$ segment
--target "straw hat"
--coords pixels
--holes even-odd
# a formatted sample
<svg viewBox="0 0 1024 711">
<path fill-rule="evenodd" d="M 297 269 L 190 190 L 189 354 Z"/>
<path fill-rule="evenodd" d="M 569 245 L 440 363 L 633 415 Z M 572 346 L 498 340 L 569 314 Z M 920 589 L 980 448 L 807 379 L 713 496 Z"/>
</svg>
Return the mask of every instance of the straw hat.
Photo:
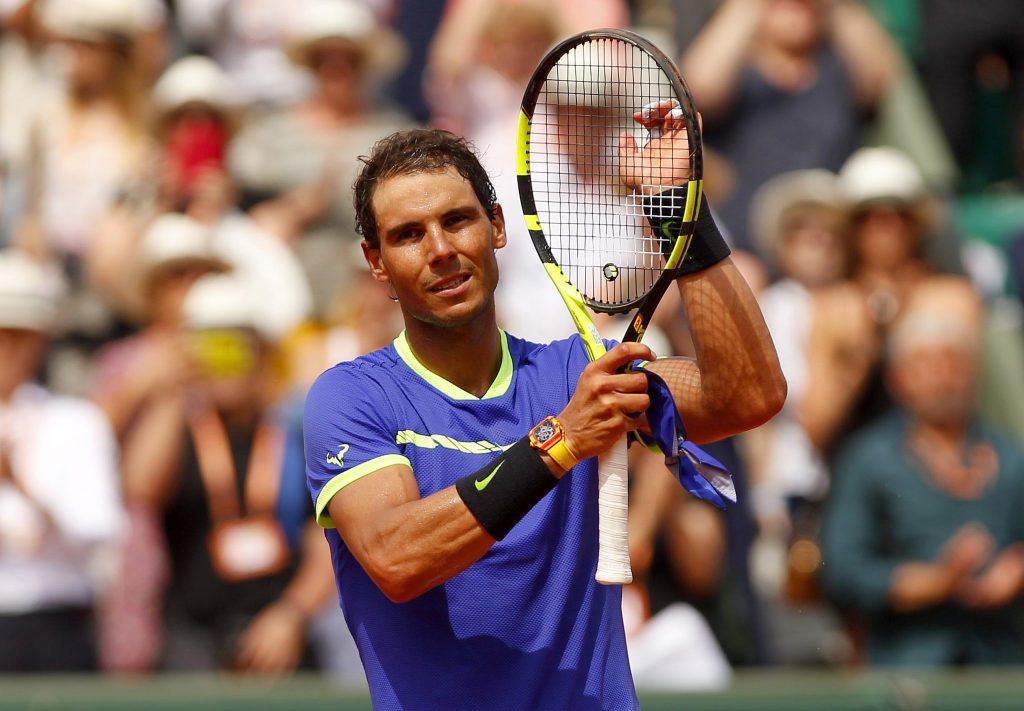
<svg viewBox="0 0 1024 711">
<path fill-rule="evenodd" d="M 761 256 L 769 260 L 774 260 L 785 223 L 792 211 L 799 208 L 815 209 L 832 212 L 838 215 L 845 215 L 846 205 L 845 195 L 836 175 L 825 169 L 808 169 L 783 173 L 765 182 L 755 193 L 752 199 L 749 215 L 749 230 L 760 249 Z"/>
<path fill-rule="evenodd" d="M 237 105 L 232 84 L 217 63 L 207 57 L 199 55 L 191 55 L 179 59 L 166 69 L 154 85 L 152 97 L 160 118 L 165 117 L 169 114 L 188 105 L 197 104 L 206 106 L 220 113 L 229 114 Z"/>
<path fill-rule="evenodd" d="M 136 259 L 136 286 L 140 295 L 146 294 L 154 279 L 162 272 L 178 267 L 193 265 L 219 272 L 230 270 L 232 266 L 217 251 L 214 245 L 212 231 L 201 223 L 185 215 L 177 213 L 167 213 L 155 219 L 143 235 L 137 248 Z"/>
<path fill-rule="evenodd" d="M 99 42 L 110 39 L 128 41 L 134 38 L 137 33 L 144 29 L 147 21 L 144 4 L 136 0 L 46 0 L 42 6 L 40 16 L 45 27 L 56 36 L 90 42 Z"/>
<path fill-rule="evenodd" d="M 65 291 L 65 285 L 58 271 L 33 259 L 18 249 L 0 249 L 0 328 L 21 329 L 43 332 L 50 332 L 56 324 L 58 315 L 58 304 Z"/>
<path fill-rule="evenodd" d="M 391 29 L 378 23 L 372 12 L 362 3 L 355 0 L 308 0 L 301 5 L 287 34 L 285 49 L 288 56 L 295 63 L 307 67 L 311 65 L 313 51 L 318 43 L 333 40 L 340 40 L 353 44 L 361 53 L 365 61 L 365 70 L 376 78 L 385 79 L 394 76 L 405 66 L 408 56 L 408 49 L 403 39 Z"/>
<path fill-rule="evenodd" d="M 915 163 L 905 154 L 897 149 L 889 147 L 866 147 L 854 152 L 839 171 L 840 183 L 853 210 L 866 209 L 874 205 L 893 206 L 909 210 L 925 227 L 932 227 L 939 218 L 937 207 L 927 188 L 922 175 Z"/>
</svg>

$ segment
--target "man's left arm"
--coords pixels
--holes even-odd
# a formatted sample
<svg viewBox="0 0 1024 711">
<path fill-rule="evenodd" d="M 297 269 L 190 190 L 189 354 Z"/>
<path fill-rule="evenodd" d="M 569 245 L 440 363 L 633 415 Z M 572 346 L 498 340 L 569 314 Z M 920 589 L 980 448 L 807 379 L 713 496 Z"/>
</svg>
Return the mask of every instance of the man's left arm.
<svg viewBox="0 0 1024 711">
<path fill-rule="evenodd" d="M 689 439 L 697 443 L 715 441 L 759 426 L 780 410 L 786 398 L 786 385 L 775 348 L 755 297 L 729 256 L 730 250 L 717 227 L 706 198 L 701 201 L 692 240 L 677 273 L 678 288 L 690 328 L 696 359 L 668 358 L 652 363 L 649 368 L 664 378 L 686 425 Z M 683 185 L 689 177 L 689 138 L 682 118 L 672 114 L 674 102 L 660 102 L 650 115 L 636 114 L 637 123 L 649 129 L 658 126 L 664 130 L 641 150 L 634 138 L 624 131 L 619 140 L 619 171 L 622 184 L 643 195 L 644 210 L 654 234 L 660 234 L 666 213 L 674 219 L 683 217 L 672 213 L 679 208 L 678 188 L 656 194 L 651 186 Z"/>
<path fill-rule="evenodd" d="M 696 358 L 661 358 L 647 366 L 664 378 L 684 419 L 689 439 L 697 443 L 714 441 L 754 428 L 768 420 L 781 409 L 786 397 L 786 384 L 772 340 L 753 293 L 729 257 L 725 256 L 711 265 L 680 276 L 676 282 L 690 327 Z M 702 238 L 699 229 L 694 241 Z"/>
</svg>

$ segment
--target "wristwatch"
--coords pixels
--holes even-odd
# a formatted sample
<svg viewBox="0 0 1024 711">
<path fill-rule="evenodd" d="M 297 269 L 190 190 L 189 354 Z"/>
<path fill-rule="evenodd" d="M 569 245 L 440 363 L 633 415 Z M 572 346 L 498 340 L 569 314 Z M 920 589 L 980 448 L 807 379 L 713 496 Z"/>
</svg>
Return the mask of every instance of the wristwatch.
<svg viewBox="0 0 1024 711">
<path fill-rule="evenodd" d="M 566 473 L 578 463 L 578 459 L 567 445 L 564 436 L 564 431 L 560 422 L 554 416 L 547 416 L 529 432 L 529 441 L 531 446 L 548 454 Z"/>
</svg>

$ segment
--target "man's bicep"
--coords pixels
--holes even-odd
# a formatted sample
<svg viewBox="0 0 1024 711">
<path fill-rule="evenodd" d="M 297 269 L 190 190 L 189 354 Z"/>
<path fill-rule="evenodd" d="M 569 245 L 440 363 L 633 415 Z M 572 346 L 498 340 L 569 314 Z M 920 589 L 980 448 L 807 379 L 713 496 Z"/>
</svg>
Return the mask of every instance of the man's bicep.
<svg viewBox="0 0 1024 711">
<path fill-rule="evenodd" d="M 349 549 L 358 557 L 360 551 L 368 549 L 378 529 L 376 523 L 393 509 L 420 498 L 420 492 L 408 462 L 388 465 L 354 481 L 334 493 L 324 502 L 330 523 L 336 528 Z"/>
<path fill-rule="evenodd" d="M 334 527 L 328 504 L 337 493 L 352 486 L 366 477 L 393 466 L 411 467 L 395 437 L 396 427 L 380 406 L 384 396 L 374 390 L 374 384 L 361 381 L 345 371 L 329 373 L 335 376 L 332 382 L 323 376 L 312 388 L 306 402 L 304 418 L 304 451 L 307 483 L 314 505 L 317 522 L 324 527 Z"/>
</svg>

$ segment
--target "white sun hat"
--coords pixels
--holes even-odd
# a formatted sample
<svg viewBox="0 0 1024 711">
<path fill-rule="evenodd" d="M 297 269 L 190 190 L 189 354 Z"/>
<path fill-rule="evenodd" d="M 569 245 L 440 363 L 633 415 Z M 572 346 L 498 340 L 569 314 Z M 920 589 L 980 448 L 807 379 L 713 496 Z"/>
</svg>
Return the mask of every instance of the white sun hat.
<svg viewBox="0 0 1024 711">
<path fill-rule="evenodd" d="M 156 218 L 142 235 L 136 252 L 137 278 L 140 286 L 143 290 L 159 272 L 180 265 L 196 265 L 209 267 L 212 271 L 228 271 L 232 265 L 216 250 L 212 230 L 203 224 L 183 214 L 177 213 L 167 213 Z"/>
<path fill-rule="evenodd" d="M 22 329 L 43 332 L 51 331 L 57 323 L 60 299 L 65 293 L 64 281 L 55 267 L 39 262 L 20 250 L 9 248 L 0 251 L 0 328 Z"/>
<path fill-rule="evenodd" d="M 204 275 L 199 278 L 189 290 L 183 305 L 184 326 L 189 330 L 250 329 L 268 340 L 272 340 L 263 308 L 263 302 L 255 292 L 251 281 L 234 273 Z"/>
<path fill-rule="evenodd" d="M 289 57 L 294 63 L 304 66 L 310 66 L 313 50 L 318 43 L 333 40 L 340 40 L 354 44 L 363 55 L 367 72 L 379 79 L 390 78 L 399 72 L 406 64 L 408 57 L 408 47 L 402 38 L 392 29 L 379 23 L 370 9 L 363 3 L 356 0 L 305 0 L 300 6 L 291 25 L 288 29 L 285 50 Z"/>
<path fill-rule="evenodd" d="M 166 69 L 154 85 L 152 97 L 159 114 L 163 116 L 190 104 L 200 104 L 224 113 L 230 112 L 238 105 L 232 85 L 225 73 L 216 62 L 207 57 L 199 55 L 189 55 L 177 60 Z"/>
<path fill-rule="evenodd" d="M 40 15 L 43 24 L 50 32 L 59 37 L 94 42 L 114 38 L 129 40 L 148 26 L 147 5 L 139 0 L 45 0 L 41 8 Z"/>
<path fill-rule="evenodd" d="M 925 226 L 933 226 L 939 218 L 938 207 L 928 190 L 921 172 L 915 163 L 903 152 L 894 147 L 863 147 L 850 156 L 839 171 L 840 182 L 853 210 L 867 208 L 876 205 L 893 205 L 907 209 Z"/>
</svg>

